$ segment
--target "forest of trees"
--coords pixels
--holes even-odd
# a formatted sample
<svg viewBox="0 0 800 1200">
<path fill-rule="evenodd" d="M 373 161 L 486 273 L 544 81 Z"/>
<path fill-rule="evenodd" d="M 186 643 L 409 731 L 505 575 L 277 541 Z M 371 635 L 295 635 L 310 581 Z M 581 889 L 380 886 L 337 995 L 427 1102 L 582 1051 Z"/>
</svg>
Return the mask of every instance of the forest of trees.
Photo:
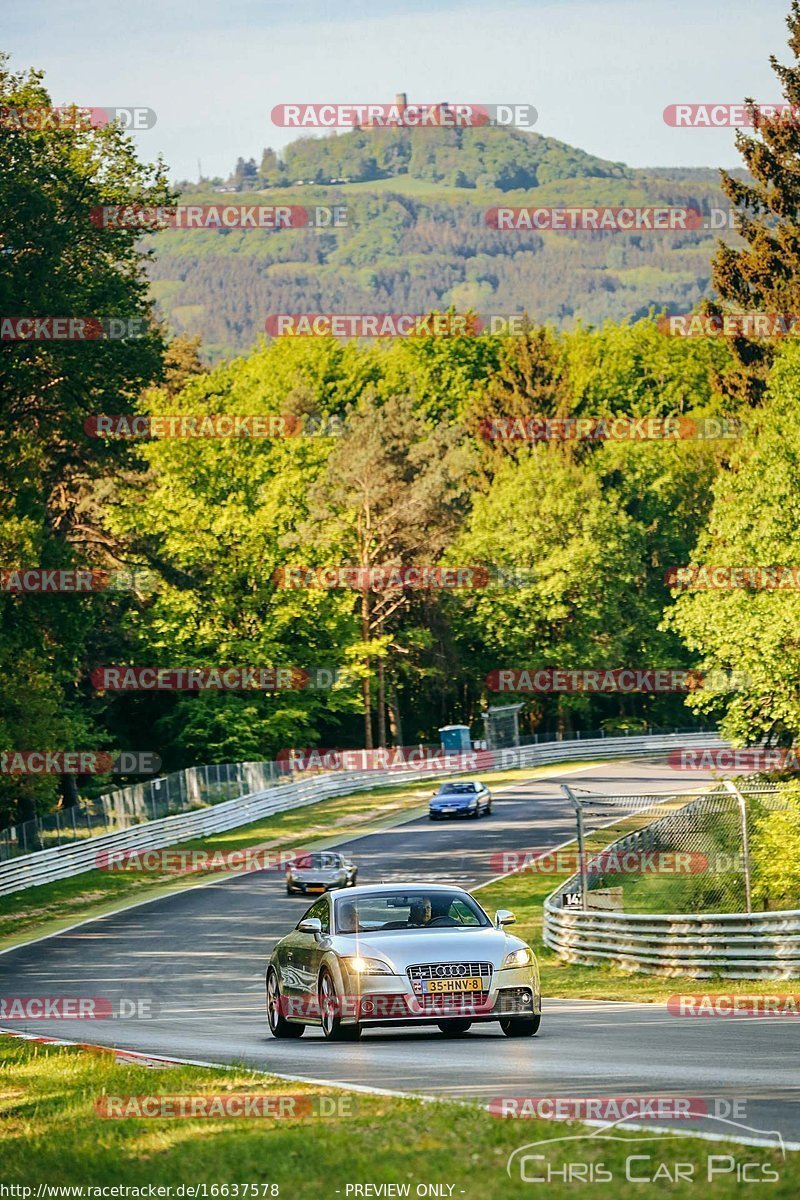
<svg viewBox="0 0 800 1200">
<path fill-rule="evenodd" d="M 435 740 L 439 725 L 462 720 L 480 733 L 480 713 L 495 699 L 485 680 L 497 668 L 685 667 L 733 673 L 737 685 L 677 695 L 520 695 L 525 731 L 717 722 L 739 742 L 800 737 L 800 594 L 796 591 L 684 591 L 668 586 L 667 571 L 683 564 L 792 564 L 800 561 L 800 350 L 795 341 L 665 337 L 652 313 L 563 331 L 542 320 L 518 266 L 527 234 L 501 260 L 490 235 L 447 206 L 421 214 L 407 198 L 384 198 L 393 223 L 356 229 L 340 247 L 306 233 L 307 273 L 320 310 L 367 311 L 443 309 L 460 281 L 458 310 L 494 311 L 481 279 L 509 279 L 507 294 L 534 318 L 519 337 L 426 337 L 368 342 L 283 337 L 209 368 L 196 341 L 173 337 L 158 318 L 148 280 L 159 272 L 134 229 L 97 230 L 84 218 L 93 205 L 171 202 L 163 168 L 139 164 L 126 135 L 112 128 L 7 136 L 0 154 L 0 311 L 33 314 L 98 313 L 146 318 L 147 336 L 113 342 L 2 342 L 3 391 L 0 439 L 0 566 L 147 571 L 130 590 L 41 596 L 0 589 L 0 747 L 155 749 L 167 770 L 198 763 L 267 759 L 288 746 L 353 746 Z M 730 203 L 744 215 L 738 243 L 721 242 L 707 271 L 709 310 L 800 311 L 800 136 L 795 128 L 765 124 L 738 139 L 750 175 L 722 179 Z M 533 442 L 486 439 L 487 422 L 534 416 L 734 417 L 742 423 L 739 438 L 650 441 Z M 291 666 L 340 670 L 334 686 L 276 691 L 118 692 L 93 687 L 92 670 L 121 664 L 174 668 Z M 280 569 L 331 566 L 480 566 L 488 573 L 487 585 L 454 590 L 373 590 L 281 587 Z M 297 436 L 133 439 L 90 436 L 85 423 L 102 414 L 287 417 Z M 213 283 L 218 309 L 248 306 L 252 319 L 288 308 L 299 265 L 278 236 Z M 0 775 L 0 821 L 74 800 L 76 782 L 51 776 Z M 29 106 L 49 104 L 41 77 L 0 68 L 0 103 Z M 407 268 L 408 288 L 389 287 L 374 251 L 378 228 Z M 444 238 L 455 261 L 468 243 L 477 274 L 457 276 L 436 251 Z M 532 235 L 542 286 L 558 294 L 558 268 Z M 645 253 L 655 282 L 678 250 L 653 240 Z M 794 67 L 780 77 L 787 98 L 800 104 L 800 75 Z M 620 247 L 620 267 L 641 271 L 640 247 Z M 384 149 L 409 154 L 409 170 L 418 147 L 387 136 Z M 800 17 L 794 8 L 791 49 L 800 56 Z M 566 288 L 588 287 L 579 268 Z M 689 284 L 679 311 L 697 300 Z"/>
<path fill-rule="evenodd" d="M 535 321 L 570 330 L 578 325 L 638 319 L 652 311 L 689 312 L 708 292 L 713 247 L 729 208 L 714 171 L 634 170 L 596 158 L 549 138 L 496 128 L 485 130 L 364 131 L 297 141 L 286 149 L 286 161 L 296 165 L 281 174 L 286 186 L 277 194 L 255 166 L 241 159 L 227 186 L 247 202 L 345 206 L 347 221 L 337 228 L 262 230 L 171 230 L 155 236 L 149 275 L 160 314 L 175 335 L 202 337 L 204 361 L 215 361 L 252 348 L 264 329 L 265 316 L 279 312 L 426 311 L 450 307 L 500 313 L 527 311 Z M 500 231 L 487 226 L 487 208 L 498 205 L 672 205 L 698 210 L 709 227 L 666 232 L 622 233 Z M 405 164 L 367 177 L 359 186 L 327 183 L 328 179 L 355 179 L 338 158 L 336 168 L 320 166 L 329 154 L 352 153 L 366 138 L 374 149 L 395 144 L 413 151 Z M 235 197 L 218 192 L 219 180 L 178 185 L 187 202 L 232 203 Z M 449 138 L 473 142 L 449 146 L 450 161 L 463 163 L 472 184 L 465 186 L 443 162 Z M 310 159 L 301 168 L 294 155 Z M 520 155 L 529 167 L 517 170 Z"/>
</svg>

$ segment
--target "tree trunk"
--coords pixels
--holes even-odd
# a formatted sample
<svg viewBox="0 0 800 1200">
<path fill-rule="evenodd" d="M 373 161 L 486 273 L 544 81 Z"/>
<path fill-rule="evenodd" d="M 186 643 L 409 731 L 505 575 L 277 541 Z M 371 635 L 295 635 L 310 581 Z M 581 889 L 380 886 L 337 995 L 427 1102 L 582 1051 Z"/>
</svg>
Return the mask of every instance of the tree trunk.
<svg viewBox="0 0 800 1200">
<path fill-rule="evenodd" d="M 60 779 L 60 789 L 61 799 L 59 807 L 63 810 L 64 809 L 75 807 L 79 804 L 79 796 L 76 778 L 74 775 L 63 775 Z"/>
<path fill-rule="evenodd" d="M 382 657 L 378 661 L 377 721 L 378 746 L 382 748 L 386 747 L 386 705 L 385 682 L 384 661 Z"/>
<path fill-rule="evenodd" d="M 403 742 L 402 723 L 396 687 L 394 681 L 390 681 L 389 692 L 389 723 L 392 740 L 395 746 L 403 746 Z"/>
<path fill-rule="evenodd" d="M 367 673 L 362 682 L 365 740 L 365 749 L 373 749 L 371 690 L 369 673 L 370 667 L 370 660 L 367 656 L 364 663 Z M 370 638 L 370 627 L 369 594 L 366 587 L 362 594 L 361 616 L 362 630 L 362 640 L 367 643 Z"/>
</svg>

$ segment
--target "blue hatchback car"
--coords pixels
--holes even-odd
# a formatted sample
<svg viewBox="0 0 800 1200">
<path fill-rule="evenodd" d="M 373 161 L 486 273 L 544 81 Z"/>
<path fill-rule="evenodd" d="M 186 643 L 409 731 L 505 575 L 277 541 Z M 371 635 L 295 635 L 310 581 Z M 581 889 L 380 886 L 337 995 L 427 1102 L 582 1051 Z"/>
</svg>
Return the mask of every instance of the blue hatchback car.
<svg viewBox="0 0 800 1200">
<path fill-rule="evenodd" d="M 482 814 L 490 815 L 492 810 L 492 798 L 489 790 L 482 782 L 475 780 L 445 782 L 432 797 L 429 807 L 429 816 L 430 820 L 443 819 L 449 816 L 466 816 L 478 819 Z"/>
</svg>

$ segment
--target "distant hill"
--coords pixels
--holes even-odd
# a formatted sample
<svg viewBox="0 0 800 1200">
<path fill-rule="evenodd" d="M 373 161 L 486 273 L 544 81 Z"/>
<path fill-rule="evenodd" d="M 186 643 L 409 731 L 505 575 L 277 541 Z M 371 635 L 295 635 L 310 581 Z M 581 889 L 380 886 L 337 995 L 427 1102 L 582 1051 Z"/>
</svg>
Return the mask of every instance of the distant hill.
<svg viewBox="0 0 800 1200">
<path fill-rule="evenodd" d="M 489 187 L 505 191 L 522 188 L 534 188 L 554 180 L 585 177 L 622 178 L 629 174 L 624 165 L 603 160 L 551 138 L 504 127 L 456 129 L 434 128 L 415 130 L 396 128 L 356 130 L 341 135 L 305 136 L 286 147 L 280 160 L 272 149 L 265 149 L 260 164 L 240 159 L 229 183 L 240 188 L 290 186 L 297 182 L 327 184 L 345 179 L 353 183 L 406 176 L 461 188 Z"/>
<path fill-rule="evenodd" d="M 651 308 L 685 312 L 708 290 L 715 231 L 703 229 L 685 233 L 503 232 L 487 227 L 485 211 L 495 205 L 688 205 L 704 211 L 725 206 L 713 169 L 636 169 L 596 157 L 551 138 L 507 129 L 358 130 L 340 135 L 301 138 L 287 147 L 281 160 L 267 149 L 260 164 L 240 159 L 230 179 L 180 185 L 185 199 L 205 203 L 232 199 L 231 190 L 250 202 L 348 206 L 346 229 L 171 231 L 157 235 L 151 280 L 161 310 L 174 332 L 201 333 L 209 359 L 247 350 L 262 332 L 267 315 L 284 312 L 420 312 L 452 306 L 487 313 L 528 312 L 533 319 L 563 326 L 642 316 Z"/>
</svg>

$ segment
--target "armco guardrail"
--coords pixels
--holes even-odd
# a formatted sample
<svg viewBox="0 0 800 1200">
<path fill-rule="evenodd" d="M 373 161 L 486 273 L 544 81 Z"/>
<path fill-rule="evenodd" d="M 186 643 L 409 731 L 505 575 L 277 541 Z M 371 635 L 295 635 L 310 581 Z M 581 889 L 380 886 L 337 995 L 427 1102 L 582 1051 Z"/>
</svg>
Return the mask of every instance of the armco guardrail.
<svg viewBox="0 0 800 1200">
<path fill-rule="evenodd" d="M 800 976 L 800 909 L 759 912 L 632 914 L 602 908 L 574 909 L 561 907 L 563 895 L 580 889 L 580 875 L 574 874 L 545 899 L 543 939 L 545 945 L 565 961 L 585 965 L 611 964 L 626 970 L 672 976 L 782 979 Z M 596 858 L 644 845 L 648 835 L 674 818 L 670 817 L 658 820 L 607 847 Z M 678 810 L 677 816 L 693 806 Z"/>
<path fill-rule="evenodd" d="M 559 909 L 550 896 L 545 903 L 544 943 L 566 961 L 585 965 L 610 964 L 629 970 L 664 975 L 680 975 L 704 978 L 720 975 L 732 978 L 794 978 L 800 974 L 800 909 L 754 914 L 702 914 L 640 915 L 598 910 L 584 912 Z"/>
<path fill-rule="evenodd" d="M 392 769 L 383 771 L 331 772 L 275 786 L 198 811 L 181 813 L 108 834 L 87 838 L 64 846 L 38 851 L 0 865 L 0 895 L 74 876 L 94 869 L 100 853 L 124 850 L 159 850 L 185 841 L 249 824 L 263 817 L 326 799 L 389 784 L 418 781 L 433 777 L 431 769 Z M 448 774 L 483 772 L 561 762 L 659 755 L 678 746 L 709 749 L 723 745 L 716 733 L 699 733 L 563 741 L 495 751 L 480 751 L 458 756 L 458 766 Z"/>
</svg>

